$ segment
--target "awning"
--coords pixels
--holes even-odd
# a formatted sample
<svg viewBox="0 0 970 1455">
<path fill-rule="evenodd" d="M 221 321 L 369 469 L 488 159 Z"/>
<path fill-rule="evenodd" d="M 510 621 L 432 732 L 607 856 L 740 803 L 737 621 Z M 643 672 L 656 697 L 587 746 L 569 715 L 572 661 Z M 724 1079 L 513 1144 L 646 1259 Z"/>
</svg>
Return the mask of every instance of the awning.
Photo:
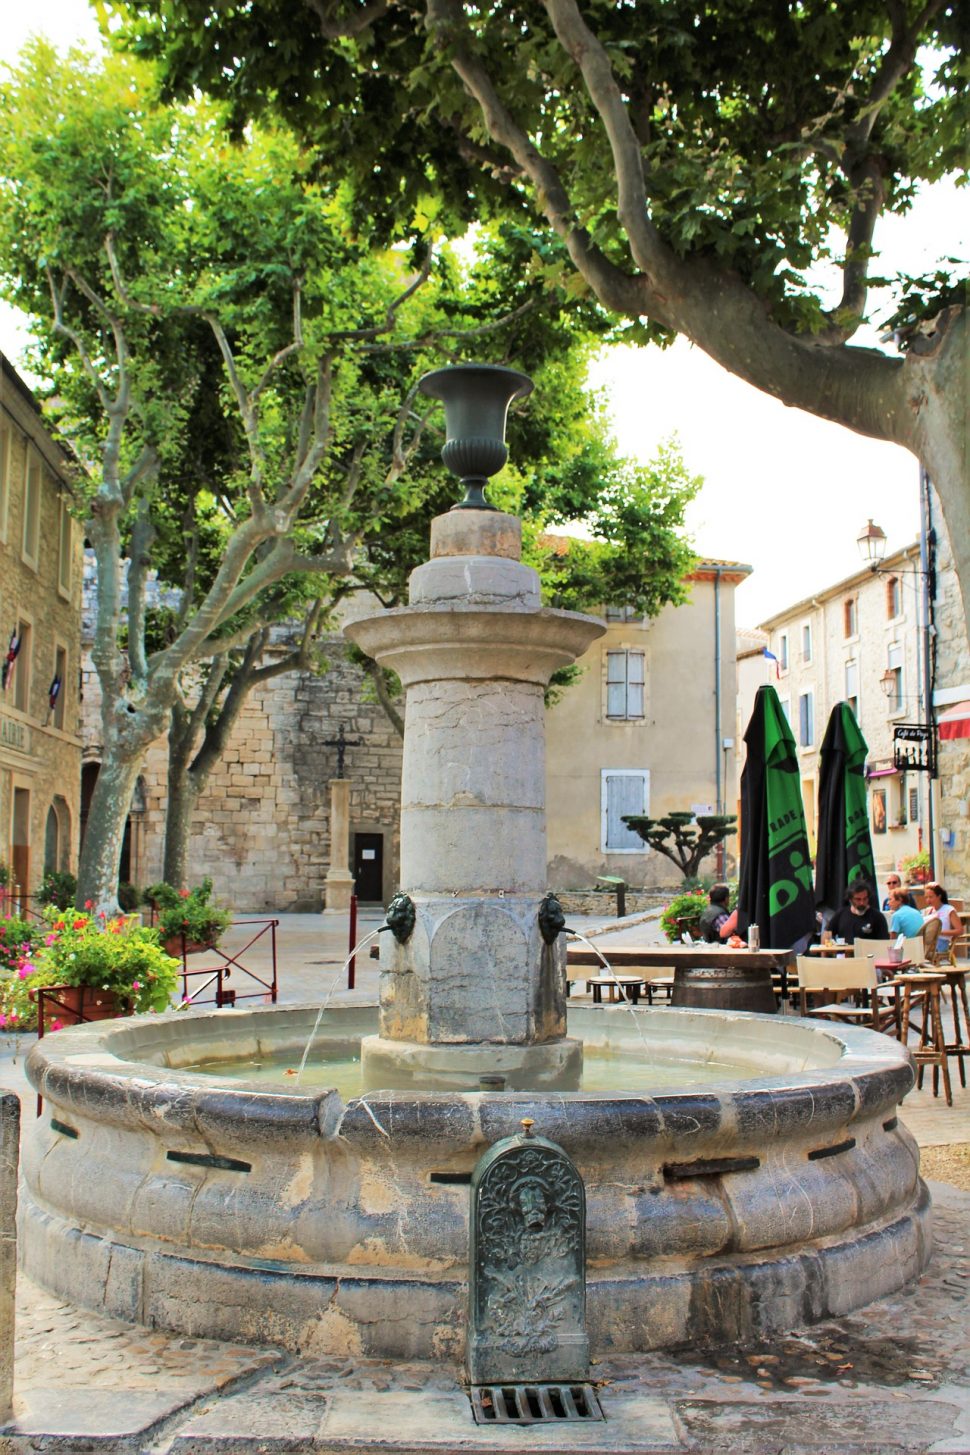
<svg viewBox="0 0 970 1455">
<path fill-rule="evenodd" d="M 970 738 L 970 701 L 964 701 L 948 708 L 940 714 L 937 719 L 939 738 L 943 740 L 954 740 L 964 738 Z"/>
<path fill-rule="evenodd" d="M 899 771 L 894 765 L 882 766 L 866 766 L 865 775 L 867 780 L 894 775 Z"/>
</svg>

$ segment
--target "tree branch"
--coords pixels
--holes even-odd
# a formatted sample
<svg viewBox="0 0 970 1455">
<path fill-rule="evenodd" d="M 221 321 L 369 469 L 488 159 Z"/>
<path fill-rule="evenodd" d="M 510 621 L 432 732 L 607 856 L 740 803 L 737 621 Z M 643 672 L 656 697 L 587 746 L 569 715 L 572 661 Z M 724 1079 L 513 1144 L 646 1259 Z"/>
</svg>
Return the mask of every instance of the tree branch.
<svg viewBox="0 0 970 1455">
<path fill-rule="evenodd" d="M 389 7 L 388 0 L 371 0 L 358 10 L 353 17 L 341 20 L 336 19 L 336 6 L 328 0 L 304 0 L 305 5 L 318 17 L 321 35 L 328 40 L 353 37 L 358 35 L 376 20 L 385 14 Z"/>
<path fill-rule="evenodd" d="M 605 305 L 625 315 L 636 316 L 645 310 L 643 281 L 622 272 L 596 247 L 587 231 L 577 225 L 572 204 L 556 168 L 540 152 L 504 106 L 488 74 L 474 54 L 461 0 L 427 0 L 428 25 L 435 45 L 449 61 L 470 96 L 479 104 L 490 136 L 510 152 L 522 172 L 536 187 L 539 206 L 565 245 L 576 268 L 585 277 Z"/>
</svg>

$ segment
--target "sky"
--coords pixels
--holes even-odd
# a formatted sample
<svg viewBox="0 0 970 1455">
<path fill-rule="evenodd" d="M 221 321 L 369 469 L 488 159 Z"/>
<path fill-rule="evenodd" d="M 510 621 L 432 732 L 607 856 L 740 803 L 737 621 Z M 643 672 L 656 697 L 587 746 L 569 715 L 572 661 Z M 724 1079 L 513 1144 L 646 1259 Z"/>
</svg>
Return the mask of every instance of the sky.
<svg viewBox="0 0 970 1455">
<path fill-rule="evenodd" d="M 704 486 L 688 511 L 688 530 L 699 554 L 748 563 L 754 572 L 736 593 L 736 616 L 739 627 L 752 627 L 787 606 L 855 572 L 861 564 L 855 539 L 870 517 L 885 529 L 890 553 L 918 536 L 918 464 L 909 452 L 787 407 L 731 375 L 682 338 L 671 348 L 611 348 L 594 369 L 592 381 L 606 392 L 618 441 L 624 453 L 648 461 L 659 442 L 676 433 L 689 470 L 703 477 Z M 883 219 L 875 238 L 883 271 L 899 267 L 915 273 L 945 254 L 970 250 L 970 214 L 966 192 L 943 184 L 923 195 L 911 217 Z M 30 32 L 43 32 L 61 48 L 80 40 L 96 47 L 98 32 L 85 0 L 36 0 L 28 6 L 0 5 L 0 62 L 14 60 Z M 0 302 L 0 347 L 16 364 L 26 339 L 16 314 Z M 874 336 L 856 341 L 875 344 Z"/>
</svg>

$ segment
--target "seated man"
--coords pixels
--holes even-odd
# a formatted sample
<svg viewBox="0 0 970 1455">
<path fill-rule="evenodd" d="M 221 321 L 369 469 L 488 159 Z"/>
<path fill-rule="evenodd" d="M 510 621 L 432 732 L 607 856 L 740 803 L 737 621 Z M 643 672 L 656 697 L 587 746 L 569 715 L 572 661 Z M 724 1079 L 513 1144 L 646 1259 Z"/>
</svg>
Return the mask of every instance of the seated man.
<svg viewBox="0 0 970 1455">
<path fill-rule="evenodd" d="M 900 889 L 893 889 L 889 895 L 890 929 L 892 936 L 904 935 L 908 939 L 922 934 L 924 922 L 920 912 L 906 901 L 906 897 Z"/>
<path fill-rule="evenodd" d="M 709 893 L 709 904 L 702 913 L 699 922 L 699 931 L 703 940 L 708 943 L 719 943 L 726 940 L 735 931 L 737 920 L 737 911 L 730 912 L 727 907 L 730 894 L 729 886 L 725 884 L 714 884 Z"/>
<path fill-rule="evenodd" d="M 847 903 L 833 915 L 827 927 L 835 939 L 850 945 L 859 939 L 888 940 L 890 931 L 883 913 L 875 907 L 874 899 L 869 885 L 862 880 L 855 880 L 849 886 L 846 893 Z"/>
<path fill-rule="evenodd" d="M 883 912 L 891 910 L 890 899 L 894 891 L 899 891 L 902 897 L 903 903 L 915 909 L 916 905 L 913 895 L 902 888 L 900 876 L 896 873 L 892 873 L 887 877 L 886 884 L 887 893 L 882 905 Z"/>
</svg>

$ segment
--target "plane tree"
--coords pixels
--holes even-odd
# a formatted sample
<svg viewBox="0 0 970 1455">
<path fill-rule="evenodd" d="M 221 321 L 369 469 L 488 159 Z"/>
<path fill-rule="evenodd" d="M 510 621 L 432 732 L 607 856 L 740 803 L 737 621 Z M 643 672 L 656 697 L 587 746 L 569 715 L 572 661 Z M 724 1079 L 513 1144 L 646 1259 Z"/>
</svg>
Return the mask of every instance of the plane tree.
<svg viewBox="0 0 970 1455">
<path fill-rule="evenodd" d="M 233 145 L 220 106 L 198 100 L 179 106 L 160 104 L 145 67 L 116 57 L 102 65 L 35 43 L 0 89 L 0 288 L 29 314 L 35 341 L 31 366 L 47 383 L 47 410 L 86 467 L 75 479 L 75 508 L 97 560 L 97 599 L 92 656 L 101 691 L 101 766 L 89 812 L 79 872 L 79 898 L 113 905 L 125 819 L 147 746 L 167 730 L 170 748 L 168 874 L 180 879 L 193 808 L 249 690 L 274 674 L 319 665 L 321 635 L 343 593 L 368 588 L 393 597 L 426 549 L 428 517 L 453 502 L 453 489 L 437 458 L 439 423 L 416 389 L 424 369 L 486 350 L 536 373 L 539 389 L 511 423 L 528 465 L 498 483 L 499 498 L 529 515 L 534 555 L 543 556 L 542 531 L 597 510 L 643 519 L 638 565 L 622 583 L 651 609 L 679 596 L 692 553 L 682 537 L 683 508 L 697 484 L 675 466 L 651 493 L 647 472 L 620 465 L 582 386 L 588 349 L 607 327 L 601 309 L 570 306 L 524 265 L 534 249 L 521 227 L 496 226 L 482 241 L 482 265 L 465 265 L 427 233 L 410 247 L 379 248 L 353 224 L 345 198 L 321 184 L 312 159 L 279 126 L 264 124 Z M 574 547 L 592 590 L 592 561 L 615 562 L 622 545 L 601 538 Z M 290 645 L 277 650 L 274 635 L 288 621 Z"/>
<path fill-rule="evenodd" d="M 955 0 L 863 0 L 844 6 L 825 0 L 713 0 L 700 7 L 688 0 L 531 0 L 470 6 L 454 0 L 266 0 L 256 5 L 218 5 L 209 0 L 120 0 L 112 9 L 128 23 L 122 41 L 157 59 L 172 93 L 202 88 L 227 99 L 236 127 L 266 111 L 284 115 L 317 147 L 321 168 L 348 179 L 355 214 L 389 230 L 421 226 L 430 195 L 448 210 L 452 225 L 497 215 L 539 222 L 545 230 L 534 264 L 550 280 L 566 273 L 619 321 L 629 342 L 665 342 L 683 333 L 728 370 L 787 404 L 912 451 L 928 471 L 940 495 L 966 608 L 970 607 L 970 487 L 967 458 L 966 266 L 948 258 L 887 277 L 879 262 L 879 220 L 918 214 L 921 189 L 946 177 L 964 181 L 968 111 L 966 10 Z"/>
</svg>

